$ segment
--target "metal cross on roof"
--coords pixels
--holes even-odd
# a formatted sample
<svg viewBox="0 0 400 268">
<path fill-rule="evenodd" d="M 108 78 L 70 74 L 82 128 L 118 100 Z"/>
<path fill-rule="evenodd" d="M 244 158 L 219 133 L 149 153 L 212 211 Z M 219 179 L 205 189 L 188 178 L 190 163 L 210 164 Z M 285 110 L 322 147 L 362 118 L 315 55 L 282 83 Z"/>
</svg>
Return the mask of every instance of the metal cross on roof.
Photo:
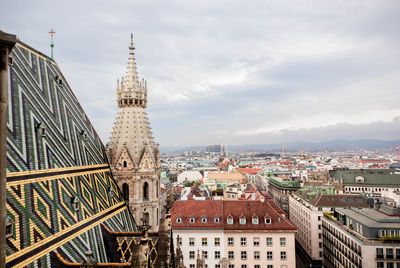
<svg viewBox="0 0 400 268">
<path fill-rule="evenodd" d="M 54 45 L 53 41 L 53 37 L 56 32 L 53 30 L 53 27 L 49 33 L 51 37 L 51 45 L 50 43 L 51 51 L 51 57 L 53 60 L 53 49 Z"/>
</svg>

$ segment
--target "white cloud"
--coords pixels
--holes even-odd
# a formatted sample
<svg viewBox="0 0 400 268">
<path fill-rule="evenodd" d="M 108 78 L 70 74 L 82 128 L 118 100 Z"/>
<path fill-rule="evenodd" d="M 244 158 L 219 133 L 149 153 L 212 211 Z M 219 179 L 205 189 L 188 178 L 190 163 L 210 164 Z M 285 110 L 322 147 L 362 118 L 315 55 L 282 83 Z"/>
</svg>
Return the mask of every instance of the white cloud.
<svg viewBox="0 0 400 268">
<path fill-rule="evenodd" d="M 367 136 L 379 137 L 374 127 L 378 122 L 391 133 L 395 128 L 390 125 L 393 118 L 400 115 L 398 104 L 400 97 L 398 73 L 400 69 L 398 44 L 400 40 L 399 25 L 400 2 L 395 0 L 349 1 L 209 1 L 113 1 L 100 1 L 94 5 L 88 2 L 66 1 L 57 3 L 57 13 L 49 10 L 54 3 L 47 0 L 39 0 L 34 2 L 8 1 L 3 5 L 4 15 L 0 19 L 5 31 L 15 33 L 24 41 L 44 52 L 48 52 L 48 29 L 53 26 L 56 31 L 55 57 L 103 141 L 107 142 L 116 114 L 115 91 L 116 79 L 124 74 L 128 55 L 129 34 L 134 33 L 139 75 L 149 81 L 149 115 L 157 139 L 164 145 L 181 145 L 215 143 L 226 137 L 231 143 L 252 142 L 252 137 L 272 133 L 279 133 L 281 139 L 293 139 L 295 133 L 312 135 L 312 129 L 342 129 L 359 126 Z M 382 138 L 391 137 L 382 129 Z M 14 20 L 15 13 L 24 20 Z"/>
</svg>

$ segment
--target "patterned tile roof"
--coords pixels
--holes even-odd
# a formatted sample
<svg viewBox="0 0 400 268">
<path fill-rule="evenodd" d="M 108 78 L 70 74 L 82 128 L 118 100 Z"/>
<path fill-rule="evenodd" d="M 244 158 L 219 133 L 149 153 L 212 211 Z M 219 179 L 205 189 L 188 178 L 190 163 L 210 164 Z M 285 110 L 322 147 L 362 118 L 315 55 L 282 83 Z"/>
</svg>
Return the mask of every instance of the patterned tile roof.
<svg viewBox="0 0 400 268">
<path fill-rule="evenodd" d="M 12 222 L 12 234 L 6 240 L 6 267 L 22 266 L 33 267 L 55 267 L 50 254 L 55 250 L 68 262 L 81 263 L 85 258 L 84 252 L 90 248 L 93 252 L 93 258 L 98 262 L 108 262 L 110 255 L 106 252 L 100 226 L 102 224 L 114 231 L 134 231 L 137 227 L 115 182 L 108 164 L 104 146 L 55 61 L 25 44 L 19 41 L 13 51 L 13 65 L 10 69 L 10 82 L 7 127 L 7 193 L 6 198 L 7 216 Z"/>
</svg>

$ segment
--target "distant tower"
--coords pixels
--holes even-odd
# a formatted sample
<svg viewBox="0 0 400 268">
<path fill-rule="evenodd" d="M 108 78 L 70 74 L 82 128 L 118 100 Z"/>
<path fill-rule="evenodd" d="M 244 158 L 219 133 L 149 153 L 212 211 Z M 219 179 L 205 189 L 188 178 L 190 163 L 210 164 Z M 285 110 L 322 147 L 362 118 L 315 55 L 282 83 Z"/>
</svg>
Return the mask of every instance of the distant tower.
<svg viewBox="0 0 400 268">
<path fill-rule="evenodd" d="M 159 227 L 160 213 L 160 155 L 158 145 L 154 141 L 145 109 L 147 105 L 147 82 L 143 80 L 139 83 L 134 54 L 133 37 L 131 34 L 131 43 L 129 47 L 129 59 L 126 77 L 122 77 L 121 82 L 117 80 L 117 99 L 119 110 L 115 123 L 111 138 L 107 148 L 110 162 L 114 176 L 125 198 L 129 202 L 129 206 L 135 218 L 136 224 L 145 226 L 149 225 L 151 231 L 158 231 Z"/>
</svg>

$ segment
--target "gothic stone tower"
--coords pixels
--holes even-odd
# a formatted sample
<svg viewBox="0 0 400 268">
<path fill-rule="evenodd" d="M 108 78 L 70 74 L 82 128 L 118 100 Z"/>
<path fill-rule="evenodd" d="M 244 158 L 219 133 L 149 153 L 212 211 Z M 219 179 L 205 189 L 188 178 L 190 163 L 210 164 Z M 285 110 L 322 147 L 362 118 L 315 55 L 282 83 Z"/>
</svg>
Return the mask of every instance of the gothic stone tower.
<svg viewBox="0 0 400 268">
<path fill-rule="evenodd" d="M 131 41 L 128 66 L 126 76 L 122 78 L 121 82 L 117 81 L 117 99 L 119 110 L 108 147 L 108 154 L 113 173 L 123 194 L 126 199 L 138 225 L 149 225 L 151 231 L 158 231 L 160 215 L 160 156 L 158 146 L 154 141 L 145 109 L 147 104 L 147 84 L 143 79 L 139 83 L 134 54 L 133 38 L 131 34 Z"/>
</svg>

